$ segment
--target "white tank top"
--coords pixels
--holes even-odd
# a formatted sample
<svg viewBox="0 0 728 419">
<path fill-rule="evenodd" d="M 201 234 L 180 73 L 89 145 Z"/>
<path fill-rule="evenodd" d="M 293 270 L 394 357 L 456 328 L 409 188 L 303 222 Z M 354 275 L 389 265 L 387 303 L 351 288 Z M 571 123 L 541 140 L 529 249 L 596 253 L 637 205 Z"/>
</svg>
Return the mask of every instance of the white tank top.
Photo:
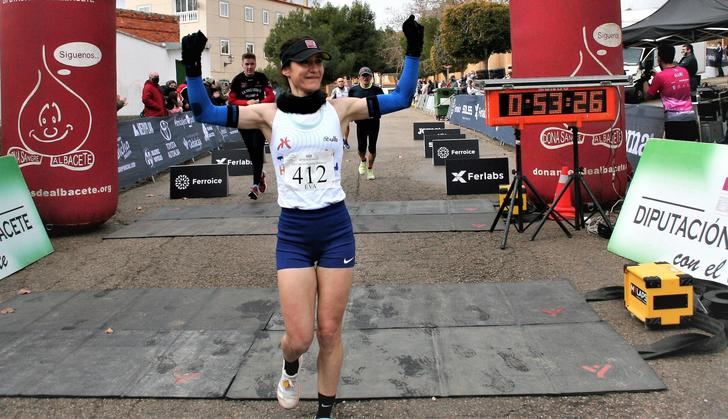
<svg viewBox="0 0 728 419">
<path fill-rule="evenodd" d="M 343 136 L 338 115 L 332 105 L 327 102 L 314 114 L 292 114 L 277 110 L 273 121 L 270 145 L 272 159 L 276 174 L 278 194 L 278 204 L 283 208 L 292 208 L 308 210 L 319 209 L 344 200 L 346 195 L 341 186 L 341 167 L 343 152 Z"/>
</svg>

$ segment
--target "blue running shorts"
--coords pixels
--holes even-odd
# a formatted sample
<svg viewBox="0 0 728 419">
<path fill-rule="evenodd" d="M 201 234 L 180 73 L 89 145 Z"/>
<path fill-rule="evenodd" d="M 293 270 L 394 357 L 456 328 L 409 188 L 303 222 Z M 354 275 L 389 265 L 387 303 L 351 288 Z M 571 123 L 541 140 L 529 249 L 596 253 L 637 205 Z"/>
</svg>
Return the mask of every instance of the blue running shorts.
<svg viewBox="0 0 728 419">
<path fill-rule="evenodd" d="M 316 265 L 327 268 L 353 268 L 355 264 L 355 242 L 351 220 L 344 201 L 316 210 L 305 210 L 282 208 L 279 219 L 276 249 L 276 264 L 277 270 L 292 268 L 303 268 L 312 267 Z"/>
</svg>

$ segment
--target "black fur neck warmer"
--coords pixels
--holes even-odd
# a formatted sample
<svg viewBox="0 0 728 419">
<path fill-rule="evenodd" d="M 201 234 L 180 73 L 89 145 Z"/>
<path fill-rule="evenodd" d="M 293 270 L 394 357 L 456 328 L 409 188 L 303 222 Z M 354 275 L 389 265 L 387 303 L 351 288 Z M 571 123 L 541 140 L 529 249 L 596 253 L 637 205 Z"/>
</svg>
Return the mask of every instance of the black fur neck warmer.
<svg viewBox="0 0 728 419">
<path fill-rule="evenodd" d="M 326 101 L 326 96 L 323 92 L 318 91 L 308 96 L 300 97 L 292 95 L 288 90 L 278 96 L 276 100 L 277 107 L 284 112 L 295 114 L 311 114 L 317 112 Z"/>
</svg>

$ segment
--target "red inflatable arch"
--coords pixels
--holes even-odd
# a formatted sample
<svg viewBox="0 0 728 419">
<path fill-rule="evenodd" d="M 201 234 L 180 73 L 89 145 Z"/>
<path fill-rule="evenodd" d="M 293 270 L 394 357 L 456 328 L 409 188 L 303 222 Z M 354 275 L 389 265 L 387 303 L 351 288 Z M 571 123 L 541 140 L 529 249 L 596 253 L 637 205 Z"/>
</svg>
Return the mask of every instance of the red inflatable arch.
<svg viewBox="0 0 728 419">
<path fill-rule="evenodd" d="M 115 3 L 111 1 L 82 2 L 76 1 L 31 1 L 0 3 L 0 67 L 2 130 L 2 154 L 13 155 L 17 159 L 43 222 L 48 226 L 77 227 L 101 224 L 115 214 L 118 198 L 118 184 L 116 146 L 117 127 L 116 112 Z"/>
</svg>

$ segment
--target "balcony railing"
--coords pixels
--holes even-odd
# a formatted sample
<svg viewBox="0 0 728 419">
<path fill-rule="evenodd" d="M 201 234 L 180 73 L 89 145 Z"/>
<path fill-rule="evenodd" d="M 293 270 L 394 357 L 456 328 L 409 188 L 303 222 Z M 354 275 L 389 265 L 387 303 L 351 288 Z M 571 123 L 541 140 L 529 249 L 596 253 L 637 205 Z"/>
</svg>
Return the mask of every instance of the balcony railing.
<svg viewBox="0 0 728 419">
<path fill-rule="evenodd" d="M 199 11 L 195 10 L 194 11 L 190 11 L 174 13 L 179 17 L 179 22 L 182 23 L 188 23 L 197 22 L 198 20 L 198 12 Z"/>
</svg>

